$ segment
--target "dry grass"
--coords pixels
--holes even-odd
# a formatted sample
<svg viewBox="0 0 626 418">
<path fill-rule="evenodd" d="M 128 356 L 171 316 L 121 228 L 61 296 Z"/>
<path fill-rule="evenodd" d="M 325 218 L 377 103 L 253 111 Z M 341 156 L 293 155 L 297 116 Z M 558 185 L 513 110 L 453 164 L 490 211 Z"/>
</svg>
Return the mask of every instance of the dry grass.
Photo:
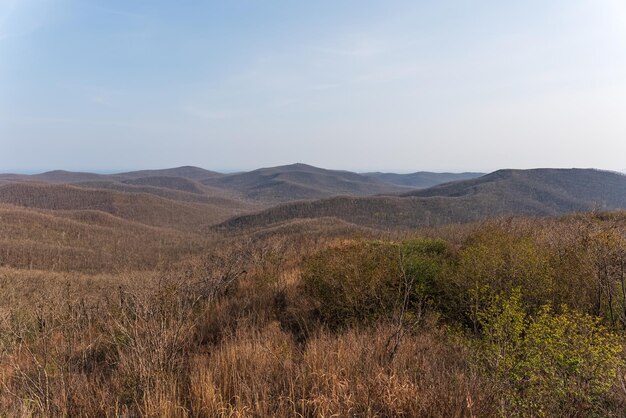
<svg viewBox="0 0 626 418">
<path fill-rule="evenodd" d="M 275 267 L 280 255 L 292 257 L 285 242 L 274 241 L 275 248 L 239 243 L 230 251 L 187 263 L 176 272 L 154 273 L 144 272 L 89 276 L 79 273 L 54 273 L 6 268 L 0 270 L 0 285 L 2 292 L 0 367 L 0 409 L 13 416 L 115 416 L 121 414 L 136 416 L 425 416 L 471 416 L 473 410 L 487 416 L 493 403 L 483 395 L 478 377 L 473 375 L 465 362 L 463 345 L 442 336 L 436 324 L 408 338 L 391 364 L 384 358 L 385 342 L 392 330 L 384 324 L 375 329 L 353 329 L 339 335 L 318 328 L 311 331 L 304 344 L 280 321 L 285 309 L 279 298 L 301 298 L 296 261 L 284 269 Z M 237 275 L 244 264 L 250 269 L 245 276 Z M 233 255 L 246 253 L 248 258 L 239 260 Z"/>
<path fill-rule="evenodd" d="M 216 352 L 196 360 L 192 382 L 192 393 L 196 397 L 194 415 L 211 416 L 251 415 L 256 416 L 379 416 L 439 416 L 443 417 L 486 416 L 494 414 L 492 399 L 484 398 L 484 388 L 478 378 L 473 377 L 463 358 L 463 348 L 450 341 L 445 343 L 430 331 L 425 331 L 407 341 L 391 364 L 386 364 L 383 356 L 385 337 L 392 330 L 385 327 L 372 330 L 355 330 L 339 335 L 323 332 L 311 339 L 303 349 L 298 348 L 287 334 L 275 323 L 271 323 L 262 330 L 243 330 L 222 344 Z"/>
<path fill-rule="evenodd" d="M 314 302 L 304 293 L 299 270 L 303 258 L 324 248 L 344 245 L 356 236 L 371 238 L 377 234 L 324 220 L 297 223 L 253 235 L 198 242 L 196 252 L 176 254 L 162 269 L 157 263 L 143 269 L 106 270 L 88 273 L 80 263 L 64 271 L 15 268 L 10 265 L 0 268 L 0 410 L 7 416 L 36 416 L 309 417 L 492 417 L 499 416 L 502 386 L 474 363 L 474 349 L 464 334 L 451 331 L 433 309 L 419 325 L 406 333 L 394 356 L 387 355 L 389 337 L 396 333 L 396 324 L 384 319 L 371 326 L 356 326 L 332 332 L 319 320 Z M 40 243 L 53 243 L 63 231 L 75 231 L 82 222 L 74 218 L 55 221 L 55 216 L 32 212 L 27 218 L 13 217 L 4 230 L 19 234 L 19 219 L 25 219 L 23 236 L 30 234 Z M 528 221 L 494 223 L 519 232 L 537 224 L 537 239 L 549 246 L 558 245 L 590 220 L 540 222 Z M 452 253 L 471 235 L 495 225 L 475 225 L 455 229 L 450 227 L 440 231 L 451 243 Z M 626 393 L 618 379 L 607 401 L 606 415 L 618 416 L 626 405 Z M 123 234 L 117 220 L 105 217 L 94 222 Z M 149 229 L 134 229 L 149 247 Z M 126 250 L 138 261 L 143 253 L 127 245 Z M 101 238 L 84 244 L 93 252 Z M 438 235 L 436 230 L 419 232 L 431 236 Z M 621 217 L 613 227 L 623 228 Z M 52 223 L 48 230 L 42 226 L 49 219 Z M 376 236 L 389 239 L 389 235 L 380 233 Z"/>
</svg>

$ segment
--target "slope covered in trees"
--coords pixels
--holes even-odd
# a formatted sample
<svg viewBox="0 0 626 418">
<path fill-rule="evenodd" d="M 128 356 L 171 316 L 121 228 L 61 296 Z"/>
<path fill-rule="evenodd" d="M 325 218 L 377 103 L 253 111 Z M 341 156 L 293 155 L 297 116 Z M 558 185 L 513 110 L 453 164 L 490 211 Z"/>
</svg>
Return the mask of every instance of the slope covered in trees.
<svg viewBox="0 0 626 418">
<path fill-rule="evenodd" d="M 233 174 L 203 181 L 203 183 L 209 185 L 239 192 L 243 196 L 250 199 L 274 202 L 281 202 L 293 200 L 313 199 L 337 195 L 349 195 L 358 196 L 397 192 L 401 190 L 399 187 L 367 176 L 347 171 L 331 170 L 322 169 L 304 164 L 294 164 L 285 166 L 258 169 L 250 172 Z"/>
<path fill-rule="evenodd" d="M 183 177 L 163 176 L 152 176 L 148 177 L 143 177 L 132 179 L 124 180 L 123 183 L 128 184 L 142 186 L 150 186 L 175 190 L 197 194 L 202 194 L 205 192 L 201 184 L 189 179 Z"/>
<path fill-rule="evenodd" d="M 174 190 L 217 198 L 229 198 L 241 201 L 246 199 L 250 205 L 263 205 L 267 206 L 281 202 L 308 199 L 315 199 L 338 195 L 349 195 L 360 196 L 399 192 L 407 189 L 371 177 L 346 171 L 328 170 L 302 164 L 265 168 L 248 172 L 229 174 L 223 174 L 195 167 L 188 166 L 161 170 L 145 170 L 113 174 L 100 174 L 64 171 L 60 170 L 32 175 L 0 174 L 0 181 L 11 182 L 42 182 L 87 185 L 93 188 L 123 189 L 125 185 L 145 186 L 167 190 Z M 158 194 L 163 195 L 163 191 Z"/>
<path fill-rule="evenodd" d="M 499 170 L 490 174 L 475 179 L 439 185 L 428 189 L 407 192 L 403 196 L 436 197 L 494 196 L 502 199 L 511 198 L 533 200 L 548 207 L 554 207 L 555 211 L 566 210 L 573 208 L 592 209 L 590 208 L 607 209 L 620 208 L 626 206 L 626 176 L 620 173 L 590 169 L 533 169 L 529 170 Z"/>
<path fill-rule="evenodd" d="M 351 223 L 384 229 L 398 229 L 468 222 L 495 216 L 520 214 L 531 215 L 552 215 L 580 211 L 617 209 L 626 208 L 626 176 L 617 173 L 595 170 L 565 169 L 561 170 L 540 169 L 536 170 L 503 170 L 471 180 L 448 183 L 426 189 L 412 191 L 397 197 L 373 197 L 355 198 L 339 197 L 309 202 L 295 202 L 271 208 L 255 214 L 246 215 L 228 220 L 222 225 L 227 228 L 261 227 L 265 225 L 300 218 L 335 217 Z"/>
<path fill-rule="evenodd" d="M 143 193 L 130 193 L 108 190 L 83 188 L 67 185 L 26 183 L 11 183 L 0 186 L 0 202 L 23 207 L 57 211 L 62 210 L 93 210 L 105 212 L 121 218 L 155 226 L 160 226 L 186 230 L 196 230 L 199 226 L 213 224 L 229 217 L 241 210 L 237 202 L 231 201 L 226 201 L 210 203 L 201 203 L 177 201 Z"/>
<path fill-rule="evenodd" d="M 400 186 L 419 188 L 426 188 L 449 182 L 476 178 L 485 174 L 483 173 L 466 172 L 460 173 L 441 173 L 420 171 L 420 172 L 405 174 L 390 173 L 374 172 L 365 174 L 383 181 Z"/>
</svg>

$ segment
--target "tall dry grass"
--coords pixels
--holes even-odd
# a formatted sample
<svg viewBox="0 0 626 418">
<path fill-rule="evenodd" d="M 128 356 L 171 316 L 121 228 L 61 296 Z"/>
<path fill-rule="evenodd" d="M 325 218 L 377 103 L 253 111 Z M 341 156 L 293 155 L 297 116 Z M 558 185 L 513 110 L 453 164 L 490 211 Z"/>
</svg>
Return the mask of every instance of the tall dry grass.
<svg viewBox="0 0 626 418">
<path fill-rule="evenodd" d="M 316 313 L 316 304 L 303 290 L 299 269 L 302 258 L 323 248 L 342 245 L 350 236 L 339 237 L 323 231 L 308 236 L 298 229 L 295 234 L 278 233 L 254 237 L 241 236 L 204 249 L 206 256 L 190 258 L 161 270 L 96 274 L 20 270 L 8 267 L 0 268 L 0 415 L 12 416 L 287 417 L 329 417 L 334 416 L 385 417 L 499 417 L 503 385 L 474 363 L 475 349 L 463 334 L 450 329 L 450 323 L 439 318 L 434 310 L 417 327 L 406 331 L 393 356 L 388 356 L 388 341 L 397 331 L 394 320 L 381 320 L 370 326 L 356 326 L 330 331 Z M 624 380 L 621 375 L 607 400 L 606 416 L 619 416 L 626 406 Z M 550 225 L 559 240 L 563 240 L 563 230 Z M 466 227 L 458 234 L 464 238 L 472 233 Z M 444 234 L 454 236 L 449 228 Z"/>
<path fill-rule="evenodd" d="M 304 317 L 297 268 L 287 242 L 275 240 L 273 247 L 236 244 L 231 250 L 189 263 L 178 271 L 91 276 L 6 269 L 0 270 L 3 309 L 0 316 L 0 410 L 11 416 L 312 416 L 467 416 L 492 414 L 493 407 L 478 376 L 472 373 L 464 358 L 462 345 L 444 338 L 436 325 L 407 338 L 390 364 L 384 351 L 393 326 L 381 324 L 377 329 L 354 329 L 338 334 L 328 331 Z M 312 322 L 307 332 L 289 322 L 296 320 Z"/>
</svg>

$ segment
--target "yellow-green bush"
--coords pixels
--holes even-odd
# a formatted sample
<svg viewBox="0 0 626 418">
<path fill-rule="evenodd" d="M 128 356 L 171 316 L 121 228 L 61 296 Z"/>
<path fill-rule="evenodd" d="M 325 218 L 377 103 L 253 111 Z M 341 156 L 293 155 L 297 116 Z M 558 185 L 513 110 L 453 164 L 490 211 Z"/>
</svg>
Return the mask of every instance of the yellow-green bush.
<svg viewBox="0 0 626 418">
<path fill-rule="evenodd" d="M 613 385 L 621 362 L 620 355 L 622 349 L 618 337 L 600 324 L 598 318 L 571 311 L 562 306 L 562 313 L 555 313 L 547 306 L 542 307 L 535 315 L 528 315 L 522 306 L 520 290 L 515 290 L 507 297 L 497 296 L 491 305 L 479 314 L 483 337 L 481 341 L 480 352 L 487 369 L 502 385 L 504 393 L 502 407 L 504 416 L 583 416 L 602 415 L 602 401 Z"/>
<path fill-rule="evenodd" d="M 445 299 L 442 304 L 444 313 L 452 319 L 459 320 L 472 325 L 476 332 L 478 328 L 478 313 L 488 305 L 493 296 L 520 287 L 524 289 L 523 300 L 524 306 L 534 309 L 553 301 L 555 273 L 551 263 L 551 253 L 545 248 L 538 244 L 533 236 L 496 227 L 491 227 L 480 231 L 471 237 L 458 253 L 452 270 L 446 276 L 442 285 Z"/>
<path fill-rule="evenodd" d="M 325 249 L 304 262 L 302 277 L 306 292 L 318 302 L 321 319 L 332 328 L 359 323 L 368 323 L 389 316 L 402 305 L 410 309 L 415 308 L 418 303 L 421 309 L 428 298 L 432 295 L 437 276 L 442 268 L 442 261 L 446 251 L 446 242 L 438 240 L 425 240 L 409 240 L 402 243 L 378 242 L 355 242 L 343 246 Z"/>
</svg>

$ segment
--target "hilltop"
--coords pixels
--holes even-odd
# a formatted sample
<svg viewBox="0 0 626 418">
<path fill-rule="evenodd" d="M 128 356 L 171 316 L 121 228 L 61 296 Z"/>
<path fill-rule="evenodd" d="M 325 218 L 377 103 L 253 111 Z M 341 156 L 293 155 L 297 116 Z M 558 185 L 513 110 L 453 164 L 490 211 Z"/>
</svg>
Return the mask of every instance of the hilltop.
<svg viewBox="0 0 626 418">
<path fill-rule="evenodd" d="M 144 177 L 159 177 L 163 176 L 170 177 L 180 177 L 199 181 L 210 178 L 223 176 L 224 174 L 193 166 L 183 166 L 179 167 L 166 169 L 146 170 L 134 171 L 116 174 L 115 177 L 126 179 L 136 179 Z"/>
<path fill-rule="evenodd" d="M 33 175 L 4 173 L 6 174 L 0 174 L 0 180 L 11 181 L 32 181 L 62 183 L 76 183 L 92 181 L 119 181 L 130 180 L 148 177 L 179 177 L 197 181 L 223 175 L 219 173 L 192 166 L 183 166 L 180 167 L 152 170 L 145 170 L 125 172 L 113 174 L 101 174 L 86 172 L 77 172 L 62 170 L 55 170 Z"/>
<path fill-rule="evenodd" d="M 203 184 L 238 192 L 245 198 L 256 200 L 274 202 L 283 202 L 293 200 L 316 199 L 337 195 L 343 195 L 360 196 L 399 192 L 401 188 L 368 176 L 346 171 L 323 169 L 300 163 L 290 165 L 258 169 L 249 172 L 232 174 L 202 181 Z"/>
<path fill-rule="evenodd" d="M 400 186 L 419 188 L 426 188 L 449 182 L 476 178 L 484 175 L 485 173 L 466 172 L 460 173 L 441 173 L 422 171 L 408 174 L 386 173 L 378 172 L 364 173 L 366 175 L 388 183 Z"/>
<path fill-rule="evenodd" d="M 168 176 L 151 176 L 149 177 L 141 177 L 122 181 L 122 183 L 141 186 L 150 186 L 169 189 L 191 193 L 198 194 L 203 194 L 205 191 L 204 187 L 200 184 L 188 178 Z"/>
<path fill-rule="evenodd" d="M 516 196 L 520 198 L 532 199 L 538 202 L 548 204 L 557 201 L 557 209 L 567 209 L 567 206 L 580 206 L 584 207 L 589 205 L 610 208 L 623 207 L 626 203 L 626 176 L 620 173 L 593 169 L 555 169 L 544 168 L 523 170 L 502 169 L 475 179 L 438 185 L 428 189 L 406 192 L 403 196 L 432 197 L 456 197 L 486 194 L 502 196 Z"/>
<path fill-rule="evenodd" d="M 207 197 L 214 199 L 229 199 L 246 203 L 250 205 L 267 207 L 281 203 L 304 200 L 313 200 L 337 196 L 358 196 L 391 195 L 440 184 L 445 182 L 477 177 L 480 173 L 434 173 L 422 171 L 410 174 L 378 173 L 367 173 L 361 174 L 349 171 L 324 169 L 301 163 L 263 168 L 250 171 L 226 174 L 191 166 L 162 169 L 133 171 L 111 174 L 103 174 L 57 170 L 33 175 L 11 174 L 0 174 L 0 183 L 27 182 L 70 184 L 84 187 L 133 192 L 139 191 L 177 200 L 179 198 L 185 201 L 197 201 Z M 188 194 L 175 196 L 170 191 L 184 192 Z M 188 195 L 195 194 L 195 198 Z"/>
<path fill-rule="evenodd" d="M 225 228 L 257 227 L 302 218 L 333 217 L 359 225 L 387 229 L 399 229 L 467 222 L 483 219 L 488 217 L 519 214 L 530 215 L 553 215 L 580 211 L 621 209 L 626 207 L 626 176 L 612 172 L 588 169 L 537 169 L 533 170 L 501 170 L 475 179 L 453 182 L 426 189 L 413 191 L 396 196 L 356 197 L 337 197 L 310 202 L 298 202 L 278 206 L 257 213 L 234 218 L 221 225 Z"/>
</svg>

